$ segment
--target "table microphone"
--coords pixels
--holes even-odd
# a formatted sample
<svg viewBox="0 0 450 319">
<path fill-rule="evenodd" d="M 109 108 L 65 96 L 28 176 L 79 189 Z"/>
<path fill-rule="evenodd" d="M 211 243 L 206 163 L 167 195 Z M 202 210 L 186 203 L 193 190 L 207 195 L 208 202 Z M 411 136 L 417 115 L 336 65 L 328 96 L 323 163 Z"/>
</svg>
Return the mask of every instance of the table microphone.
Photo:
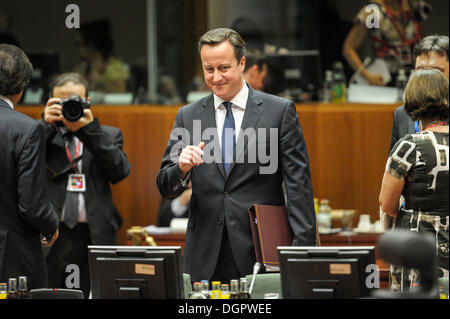
<svg viewBox="0 0 450 319">
<path fill-rule="evenodd" d="M 260 271 L 261 265 L 259 262 L 257 262 L 254 264 L 253 271 L 253 277 L 250 286 L 249 291 L 250 299 L 251 297 L 251 296 L 255 279 L 258 272 Z"/>
</svg>

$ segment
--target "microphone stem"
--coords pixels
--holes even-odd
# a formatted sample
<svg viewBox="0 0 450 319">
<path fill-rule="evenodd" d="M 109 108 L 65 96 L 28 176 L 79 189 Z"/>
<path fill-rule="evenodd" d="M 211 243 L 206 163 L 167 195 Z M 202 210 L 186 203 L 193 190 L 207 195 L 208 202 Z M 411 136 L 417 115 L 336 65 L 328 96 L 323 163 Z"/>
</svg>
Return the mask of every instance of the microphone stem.
<svg viewBox="0 0 450 319">
<path fill-rule="evenodd" d="M 256 277 L 256 276 L 260 269 L 261 266 L 258 262 L 254 265 L 253 276 L 250 286 L 249 291 L 250 298 L 251 296 L 251 292 L 252 294 L 253 287 Z"/>
</svg>

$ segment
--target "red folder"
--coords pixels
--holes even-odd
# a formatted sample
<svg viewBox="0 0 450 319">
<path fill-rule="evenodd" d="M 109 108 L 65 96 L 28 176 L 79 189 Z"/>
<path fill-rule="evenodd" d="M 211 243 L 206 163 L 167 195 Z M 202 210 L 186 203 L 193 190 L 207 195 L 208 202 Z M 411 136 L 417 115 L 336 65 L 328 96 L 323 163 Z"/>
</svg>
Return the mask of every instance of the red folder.
<svg viewBox="0 0 450 319">
<path fill-rule="evenodd" d="M 279 265 L 277 246 L 291 246 L 293 239 L 293 233 L 288 221 L 287 210 L 285 206 L 278 206 L 253 204 L 253 206 L 249 208 L 249 215 L 255 252 L 257 261 L 266 266 L 268 265 L 277 266 Z"/>
</svg>

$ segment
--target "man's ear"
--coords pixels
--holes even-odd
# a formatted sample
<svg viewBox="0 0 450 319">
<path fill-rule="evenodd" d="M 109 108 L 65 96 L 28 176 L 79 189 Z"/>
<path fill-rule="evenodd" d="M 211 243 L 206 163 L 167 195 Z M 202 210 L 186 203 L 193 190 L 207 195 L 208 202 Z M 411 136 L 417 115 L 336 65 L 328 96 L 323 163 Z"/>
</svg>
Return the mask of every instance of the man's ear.
<svg viewBox="0 0 450 319">
<path fill-rule="evenodd" d="M 239 64 L 242 71 L 243 73 L 245 69 L 246 60 L 245 56 L 243 56 L 240 61 Z"/>
</svg>

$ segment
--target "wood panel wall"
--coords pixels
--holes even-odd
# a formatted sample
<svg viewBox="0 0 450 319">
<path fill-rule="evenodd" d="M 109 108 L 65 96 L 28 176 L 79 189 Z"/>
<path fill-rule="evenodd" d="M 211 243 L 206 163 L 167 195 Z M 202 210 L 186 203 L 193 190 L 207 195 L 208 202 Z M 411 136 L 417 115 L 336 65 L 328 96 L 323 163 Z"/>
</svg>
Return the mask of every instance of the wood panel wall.
<svg viewBox="0 0 450 319">
<path fill-rule="evenodd" d="M 378 219 L 378 198 L 381 181 L 387 157 L 391 133 L 393 113 L 396 105 L 369 105 L 345 104 L 339 105 L 317 104 L 298 104 L 297 109 L 308 149 L 315 198 L 328 198 L 332 207 L 338 209 L 356 209 L 361 213 L 371 214 L 373 222 Z M 156 177 L 159 171 L 162 154 L 166 146 L 171 128 L 179 107 L 175 106 L 95 106 L 93 110 L 94 115 L 99 118 L 101 124 L 110 125 L 121 128 L 124 138 L 124 149 L 128 156 L 131 166 L 130 176 L 113 187 L 114 202 L 122 215 L 124 222 L 118 236 L 120 244 L 126 244 L 126 229 L 135 225 L 145 226 L 155 224 L 160 200 L 160 196 L 156 186 Z M 18 111 L 22 112 L 36 119 L 40 117 L 42 106 L 34 107 L 17 107 Z"/>
</svg>

